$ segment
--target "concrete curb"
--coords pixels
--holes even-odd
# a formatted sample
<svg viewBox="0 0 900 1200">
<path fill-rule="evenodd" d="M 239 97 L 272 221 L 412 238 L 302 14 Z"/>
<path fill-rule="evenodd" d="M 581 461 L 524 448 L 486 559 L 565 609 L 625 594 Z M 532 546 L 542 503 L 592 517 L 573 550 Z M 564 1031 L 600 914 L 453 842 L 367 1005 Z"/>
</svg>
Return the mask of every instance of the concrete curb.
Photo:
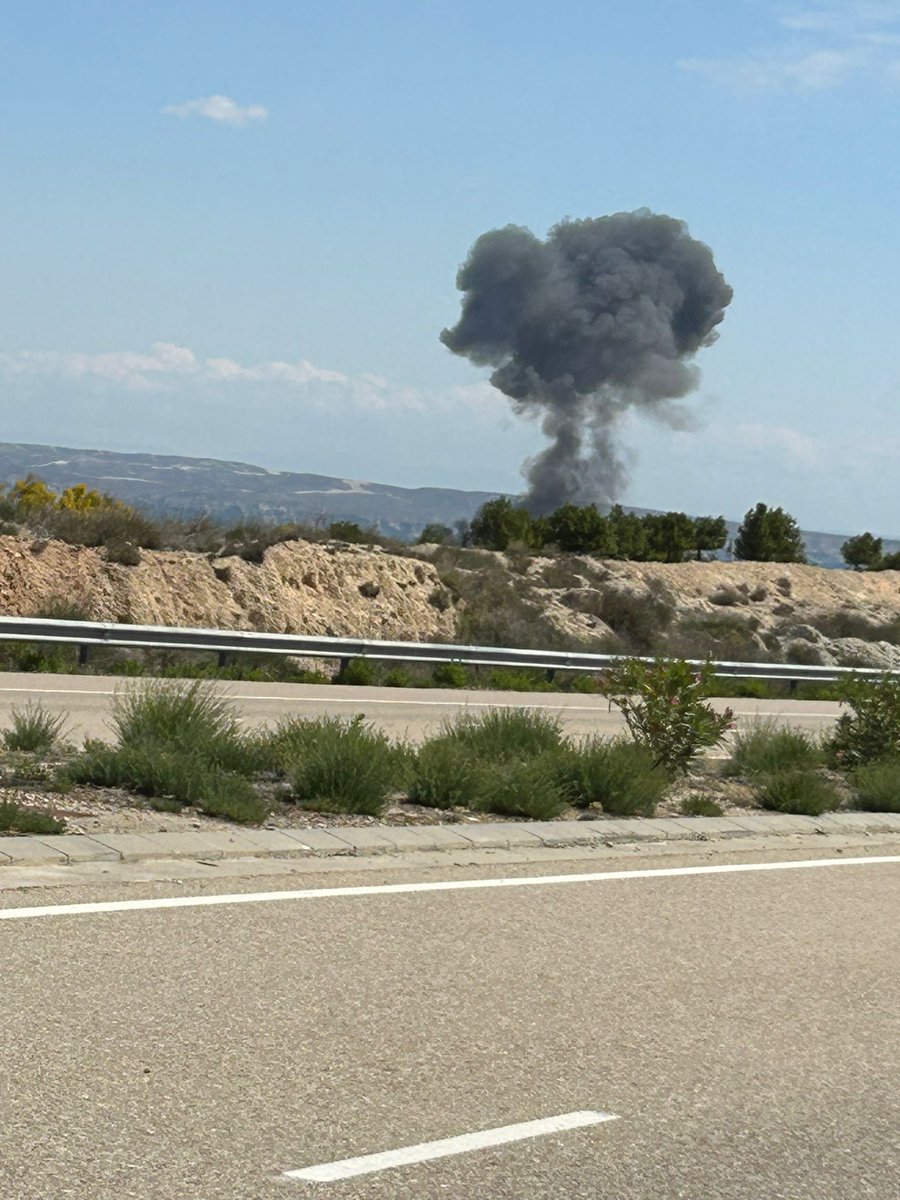
<svg viewBox="0 0 900 1200">
<path fill-rule="evenodd" d="M 603 846 L 671 842 L 700 842 L 763 836 L 900 834 L 900 814 L 841 812 L 817 817 L 754 813 L 743 816 L 463 824 L 427 826 L 389 826 L 191 831 L 180 833 L 23 836 L 0 836 L 0 867 L 65 865 L 92 862 L 142 862 L 165 860 L 273 859 L 390 856 L 419 851 L 507 850 Z"/>
</svg>

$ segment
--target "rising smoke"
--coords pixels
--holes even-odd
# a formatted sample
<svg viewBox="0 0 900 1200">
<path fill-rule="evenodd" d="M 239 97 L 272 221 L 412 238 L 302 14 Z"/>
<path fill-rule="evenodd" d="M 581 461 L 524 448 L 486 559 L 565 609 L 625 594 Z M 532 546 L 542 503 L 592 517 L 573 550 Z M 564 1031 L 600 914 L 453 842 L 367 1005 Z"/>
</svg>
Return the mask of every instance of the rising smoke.
<svg viewBox="0 0 900 1200">
<path fill-rule="evenodd" d="M 691 356 L 714 341 L 733 291 L 716 267 L 710 248 L 690 236 L 683 221 L 641 210 L 593 219 L 562 221 L 542 241 L 524 227 L 508 226 L 479 236 L 458 274 L 457 285 L 464 294 L 459 322 L 440 336 L 446 346 L 475 363 L 494 367 L 490 382 L 510 398 L 518 415 L 539 416 L 550 446 L 523 467 L 529 485 L 527 505 L 534 514 L 548 512 L 565 502 L 609 502 L 619 495 L 626 479 L 616 437 L 618 422 L 633 407 L 675 424 L 680 411 L 670 403 L 694 389 L 700 377 Z"/>
</svg>

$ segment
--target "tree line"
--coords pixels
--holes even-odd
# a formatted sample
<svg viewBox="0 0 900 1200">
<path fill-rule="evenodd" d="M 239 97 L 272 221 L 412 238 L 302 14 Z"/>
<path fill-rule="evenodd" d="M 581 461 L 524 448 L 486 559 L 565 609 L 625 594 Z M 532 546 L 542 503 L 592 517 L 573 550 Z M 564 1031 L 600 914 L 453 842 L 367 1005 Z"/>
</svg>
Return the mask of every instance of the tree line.
<svg viewBox="0 0 900 1200">
<path fill-rule="evenodd" d="M 594 505 L 566 504 L 546 516 L 534 517 L 506 496 L 485 503 L 469 523 L 459 523 L 455 531 L 444 525 L 427 525 L 418 541 L 448 543 L 501 551 L 517 546 L 537 552 L 583 554 L 634 561 L 679 562 L 689 559 L 702 560 L 726 548 L 729 532 L 724 516 L 693 517 L 681 512 L 637 514 L 627 512 L 618 504 L 604 514 Z M 750 561 L 807 562 L 804 545 L 797 521 L 782 509 L 759 504 L 748 512 L 729 547 L 734 557 Z"/>
</svg>

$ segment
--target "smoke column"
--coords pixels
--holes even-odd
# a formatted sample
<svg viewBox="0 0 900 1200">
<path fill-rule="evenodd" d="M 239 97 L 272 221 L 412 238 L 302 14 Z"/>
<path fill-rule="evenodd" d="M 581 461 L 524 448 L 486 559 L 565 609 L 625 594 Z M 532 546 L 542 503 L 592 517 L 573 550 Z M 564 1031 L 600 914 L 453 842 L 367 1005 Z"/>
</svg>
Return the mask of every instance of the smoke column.
<svg viewBox="0 0 900 1200">
<path fill-rule="evenodd" d="M 626 477 L 616 446 L 616 427 L 624 411 L 634 407 L 676 425 L 678 413 L 670 403 L 696 388 L 700 374 L 691 361 L 696 351 L 712 343 L 733 291 L 717 268 L 710 248 L 690 236 L 683 221 L 643 210 L 591 219 L 562 221 L 542 241 L 526 228 L 514 226 L 489 231 L 476 240 L 456 279 L 463 298 L 459 323 L 440 334 L 446 347 L 476 364 L 494 367 L 490 382 L 510 398 L 517 414 L 540 418 L 550 445 L 523 468 L 529 485 L 527 505 L 534 514 L 548 512 L 565 502 L 608 502 L 618 497 Z"/>
</svg>

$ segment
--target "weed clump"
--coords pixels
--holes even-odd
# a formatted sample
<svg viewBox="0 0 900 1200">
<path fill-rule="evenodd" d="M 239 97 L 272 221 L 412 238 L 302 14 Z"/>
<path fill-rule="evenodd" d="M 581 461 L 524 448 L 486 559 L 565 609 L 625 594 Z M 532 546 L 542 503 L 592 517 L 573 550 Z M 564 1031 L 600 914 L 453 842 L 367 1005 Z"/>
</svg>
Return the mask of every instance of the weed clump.
<svg viewBox="0 0 900 1200">
<path fill-rule="evenodd" d="M 284 723 L 276 733 L 292 799 L 300 805 L 326 811 L 380 815 L 389 794 L 404 784 L 407 765 L 407 755 L 383 733 L 364 723 L 361 717 L 344 720 L 326 717 L 315 720 Z"/>
<path fill-rule="evenodd" d="M 34 753 L 49 752 L 60 739 L 66 723 L 64 715 L 54 715 L 39 703 L 29 702 L 22 708 L 13 708 L 11 713 L 12 727 L 1 732 L 3 744 L 7 750 Z"/>
<path fill-rule="evenodd" d="M 726 767 L 726 774 L 753 778 L 764 775 L 800 768 L 813 768 L 821 764 L 822 758 L 821 749 L 812 736 L 805 731 L 779 726 L 775 721 L 762 719 L 756 722 L 746 730 L 740 730 L 736 734 L 731 758 Z"/>
<path fill-rule="evenodd" d="M 856 770 L 853 776 L 853 781 L 856 790 L 855 805 L 860 810 L 872 812 L 900 812 L 900 761 L 893 759 L 863 765 Z"/>
<path fill-rule="evenodd" d="M 763 809 L 785 813 L 818 816 L 839 806 L 840 798 L 834 784 L 814 771 L 804 768 L 795 768 L 776 772 L 761 779 L 758 791 L 759 799 Z"/>
<path fill-rule="evenodd" d="M 48 812 L 28 808 L 10 800 L 0 800 L 0 831 L 25 835 L 39 835 L 58 834 L 64 832 L 65 824 Z"/>
<path fill-rule="evenodd" d="M 561 761 L 560 772 L 570 802 L 581 809 L 598 804 L 606 813 L 622 816 L 652 816 L 669 782 L 666 772 L 654 759 L 647 747 L 622 739 L 609 741 L 594 736 L 576 747 L 570 748 Z"/>
</svg>

